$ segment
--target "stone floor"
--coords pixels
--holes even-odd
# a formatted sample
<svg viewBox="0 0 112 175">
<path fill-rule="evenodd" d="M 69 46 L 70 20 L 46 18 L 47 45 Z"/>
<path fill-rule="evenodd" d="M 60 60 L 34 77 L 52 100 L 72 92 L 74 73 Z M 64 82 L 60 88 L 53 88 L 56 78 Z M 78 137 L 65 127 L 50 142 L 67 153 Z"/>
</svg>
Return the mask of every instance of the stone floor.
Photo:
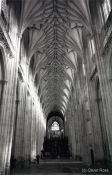
<svg viewBox="0 0 112 175">
<path fill-rule="evenodd" d="M 52 160 L 48 160 L 46 161 L 41 161 L 39 165 L 35 164 L 33 164 L 28 168 L 22 169 L 24 170 L 20 169 L 15 169 L 12 173 L 11 171 L 11 175 L 105 175 L 109 174 L 107 175 L 112 175 L 111 173 L 102 173 L 98 171 L 100 170 L 95 169 L 97 172 L 98 173 L 90 172 L 90 170 L 80 162 L 76 162 L 69 160 L 69 161 L 67 160 L 63 161 L 65 160 L 60 161 L 58 160 L 52 161 L 54 160 L 50 161 Z M 92 172 L 92 169 L 91 170 Z"/>
</svg>

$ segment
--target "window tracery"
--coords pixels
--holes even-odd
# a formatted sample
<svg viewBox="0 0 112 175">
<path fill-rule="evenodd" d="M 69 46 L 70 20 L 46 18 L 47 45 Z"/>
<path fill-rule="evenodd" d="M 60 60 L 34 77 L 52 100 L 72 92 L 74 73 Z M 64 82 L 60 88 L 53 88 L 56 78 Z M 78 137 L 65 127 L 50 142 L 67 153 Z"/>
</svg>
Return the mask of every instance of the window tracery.
<svg viewBox="0 0 112 175">
<path fill-rule="evenodd" d="M 104 0 L 101 7 L 102 8 L 101 13 L 102 19 L 104 16 L 104 22 L 106 22 L 108 18 L 111 11 L 111 7 L 112 9 L 111 5 L 110 0 Z"/>
<path fill-rule="evenodd" d="M 90 39 L 89 41 L 89 45 L 90 55 L 91 59 L 92 57 L 95 53 L 95 46 L 94 39 Z"/>
<path fill-rule="evenodd" d="M 51 126 L 51 131 L 59 131 L 60 130 L 59 123 L 55 121 L 54 121 L 52 125 Z"/>
</svg>

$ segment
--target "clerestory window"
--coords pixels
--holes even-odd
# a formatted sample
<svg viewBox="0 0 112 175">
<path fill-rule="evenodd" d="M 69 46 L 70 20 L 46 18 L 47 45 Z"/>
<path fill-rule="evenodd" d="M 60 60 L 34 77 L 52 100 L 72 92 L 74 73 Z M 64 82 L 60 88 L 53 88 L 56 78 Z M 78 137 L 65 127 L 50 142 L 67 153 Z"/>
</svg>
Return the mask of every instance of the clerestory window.
<svg viewBox="0 0 112 175">
<path fill-rule="evenodd" d="M 92 57 L 95 53 L 95 44 L 93 39 L 90 39 L 89 41 L 89 45 L 90 57 Z"/>
<path fill-rule="evenodd" d="M 102 4 L 102 8 L 103 12 L 102 16 L 104 16 L 104 18 L 105 22 L 106 22 L 111 11 L 111 4 L 110 0 L 104 0 L 104 2 Z"/>
</svg>

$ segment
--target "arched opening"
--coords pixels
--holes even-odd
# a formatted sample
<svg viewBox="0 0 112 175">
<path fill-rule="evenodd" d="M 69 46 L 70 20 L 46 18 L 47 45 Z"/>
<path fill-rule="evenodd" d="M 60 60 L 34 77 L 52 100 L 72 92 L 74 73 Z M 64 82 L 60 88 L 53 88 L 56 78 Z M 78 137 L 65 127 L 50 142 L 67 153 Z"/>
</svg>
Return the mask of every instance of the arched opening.
<svg viewBox="0 0 112 175">
<path fill-rule="evenodd" d="M 6 0 L 6 5 L 10 7 L 9 10 L 12 8 L 13 10 L 14 16 L 17 20 L 19 24 L 20 21 L 20 16 L 22 9 L 22 1 L 20 0 L 16 1 L 10 0 Z"/>
<path fill-rule="evenodd" d="M 34 80 L 34 83 L 37 88 L 39 84 L 39 74 L 37 72 Z"/>
<path fill-rule="evenodd" d="M 47 120 L 47 124 L 46 128 L 47 128 L 43 146 L 43 151 L 42 151 L 44 158 L 50 158 L 55 159 L 64 158 L 68 158 L 70 154 L 69 152 L 68 141 L 68 137 L 65 136 L 64 131 L 64 118 L 61 114 L 61 113 L 57 111 L 55 111 L 51 112 L 48 116 Z"/>
<path fill-rule="evenodd" d="M 32 80 L 34 72 L 34 54 L 30 60 L 29 65 L 29 72 L 28 76 L 29 80 Z"/>
<path fill-rule="evenodd" d="M 27 27 L 26 30 L 23 32 L 21 42 L 21 51 L 20 49 L 21 56 L 20 60 L 21 59 L 20 61 L 27 61 L 23 59 L 25 59 L 25 55 L 28 55 L 29 47 L 30 37 L 29 30 Z"/>
<path fill-rule="evenodd" d="M 58 116 L 54 116 L 49 120 L 47 128 L 47 137 L 50 138 L 57 138 L 65 136 L 64 135 L 64 124 L 62 120 L 62 118 L 61 120 Z"/>
<path fill-rule="evenodd" d="M 64 137 L 64 119 L 61 113 L 57 111 L 53 111 L 55 112 L 51 112 L 48 116 L 47 121 L 47 128 L 46 126 L 47 130 L 47 133 L 46 134 L 47 138 L 59 138 L 60 136 L 60 138 Z"/>
<path fill-rule="evenodd" d="M 30 61 L 30 68 L 31 72 L 33 72 L 34 64 L 34 54 Z"/>
</svg>

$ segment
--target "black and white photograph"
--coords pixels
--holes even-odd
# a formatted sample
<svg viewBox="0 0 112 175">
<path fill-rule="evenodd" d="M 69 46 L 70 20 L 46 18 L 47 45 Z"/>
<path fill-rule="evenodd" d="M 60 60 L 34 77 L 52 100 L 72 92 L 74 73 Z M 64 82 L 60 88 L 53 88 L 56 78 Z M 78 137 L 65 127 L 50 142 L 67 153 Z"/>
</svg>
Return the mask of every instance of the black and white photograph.
<svg viewBox="0 0 112 175">
<path fill-rule="evenodd" d="M 0 0 L 0 175 L 112 175 L 112 0 Z"/>
</svg>

